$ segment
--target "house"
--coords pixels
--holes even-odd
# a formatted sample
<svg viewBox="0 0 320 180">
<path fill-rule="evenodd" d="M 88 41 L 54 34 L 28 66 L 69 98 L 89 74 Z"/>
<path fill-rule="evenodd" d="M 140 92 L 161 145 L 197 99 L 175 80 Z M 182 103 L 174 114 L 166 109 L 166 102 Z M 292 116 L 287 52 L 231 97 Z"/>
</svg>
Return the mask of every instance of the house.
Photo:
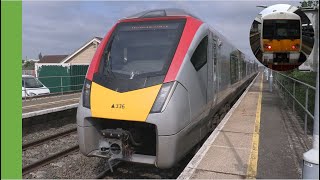
<svg viewBox="0 0 320 180">
<path fill-rule="evenodd" d="M 43 65 L 43 64 L 54 63 L 59 63 L 64 59 L 69 56 L 67 55 L 46 55 L 42 57 L 37 63 L 39 64 L 39 63 Z"/>
<path fill-rule="evenodd" d="M 41 61 L 38 59 L 28 59 L 25 61 L 34 62 L 35 63 Z"/>
<path fill-rule="evenodd" d="M 37 64 L 35 62 L 35 67 L 36 75 L 42 83 L 46 85 L 50 90 L 52 92 L 70 91 L 77 90 L 81 89 L 84 79 L 85 75 L 98 46 L 101 42 L 102 38 L 98 37 L 94 37 L 89 41 L 84 44 L 69 55 L 44 55 Z"/>
<path fill-rule="evenodd" d="M 63 64 L 69 63 L 67 64 L 89 65 L 95 53 L 98 46 L 102 40 L 102 38 L 100 37 L 94 37 L 94 38 L 85 44 L 75 51 L 69 56 L 64 59 L 61 63 L 65 63 Z"/>
</svg>

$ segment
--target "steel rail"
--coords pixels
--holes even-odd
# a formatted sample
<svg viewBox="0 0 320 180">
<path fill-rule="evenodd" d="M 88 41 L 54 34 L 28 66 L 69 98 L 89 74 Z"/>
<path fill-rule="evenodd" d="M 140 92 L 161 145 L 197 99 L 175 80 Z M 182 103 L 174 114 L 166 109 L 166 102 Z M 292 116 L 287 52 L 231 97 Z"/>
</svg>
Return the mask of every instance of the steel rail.
<svg viewBox="0 0 320 180">
<path fill-rule="evenodd" d="M 108 172 L 112 170 L 109 168 L 111 167 L 107 166 L 107 169 L 106 169 L 99 174 L 94 178 L 92 179 L 102 179 L 106 177 Z M 113 163 L 112 166 L 113 167 L 114 167 L 120 164 L 121 162 L 122 161 L 117 161 Z"/>
<path fill-rule="evenodd" d="M 67 155 L 79 150 L 79 145 L 78 145 L 71 147 L 58 153 L 47 157 L 38 161 L 28 165 L 22 168 L 22 175 L 24 175 L 31 172 L 36 170 L 45 165 L 49 164 L 49 163 L 54 161 L 60 158 L 67 156 Z"/>
<path fill-rule="evenodd" d="M 62 137 L 64 137 L 76 132 L 77 130 L 77 128 L 73 128 L 68 130 L 67 130 L 63 132 L 59 133 L 46 137 L 42 138 L 38 140 L 27 143 L 22 145 L 22 150 L 26 150 L 36 146 L 38 146 L 45 143 L 46 142 L 58 139 Z"/>
</svg>

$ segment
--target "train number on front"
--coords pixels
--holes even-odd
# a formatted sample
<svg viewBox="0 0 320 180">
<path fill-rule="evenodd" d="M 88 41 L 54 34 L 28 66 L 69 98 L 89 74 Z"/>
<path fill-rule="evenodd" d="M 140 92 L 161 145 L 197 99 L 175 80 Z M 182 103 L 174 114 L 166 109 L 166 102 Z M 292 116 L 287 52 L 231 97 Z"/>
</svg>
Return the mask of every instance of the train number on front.
<svg viewBox="0 0 320 180">
<path fill-rule="evenodd" d="M 123 104 L 112 104 L 111 108 L 124 109 L 125 107 L 125 105 Z"/>
</svg>

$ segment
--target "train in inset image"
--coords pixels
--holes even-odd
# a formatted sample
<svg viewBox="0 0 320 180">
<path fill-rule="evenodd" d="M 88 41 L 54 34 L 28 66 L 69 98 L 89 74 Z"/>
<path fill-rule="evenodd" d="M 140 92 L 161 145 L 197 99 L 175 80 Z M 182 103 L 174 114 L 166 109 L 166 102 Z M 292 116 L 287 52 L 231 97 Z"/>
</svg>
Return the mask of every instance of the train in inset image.
<svg viewBox="0 0 320 180">
<path fill-rule="evenodd" d="M 306 61 L 312 50 L 314 41 L 313 36 L 313 27 L 308 17 L 299 9 L 293 6 L 287 5 L 288 11 L 282 10 L 286 5 L 280 4 L 268 7 L 257 16 L 252 24 L 250 32 L 250 43 L 253 53 L 260 62 L 267 67 L 279 71 L 288 71 L 297 68 Z"/>
<path fill-rule="evenodd" d="M 105 158 L 110 162 L 114 160 L 121 160 L 155 165 L 160 168 L 169 168 L 173 166 L 180 160 L 211 131 L 215 128 L 222 118 L 256 75 L 258 70 L 258 64 L 249 58 L 235 47 L 224 37 L 209 25 L 193 15 L 181 9 L 161 9 L 142 12 L 118 21 L 106 35 L 99 46 L 88 69 L 77 113 L 77 125 L 80 150 L 83 155 Z"/>
<path fill-rule="evenodd" d="M 263 52 L 262 63 L 284 63 L 297 64 L 299 59 L 302 45 L 302 33 L 301 18 L 297 14 L 289 12 L 273 12 L 262 17 L 262 26 L 260 35 L 261 51 Z"/>
</svg>

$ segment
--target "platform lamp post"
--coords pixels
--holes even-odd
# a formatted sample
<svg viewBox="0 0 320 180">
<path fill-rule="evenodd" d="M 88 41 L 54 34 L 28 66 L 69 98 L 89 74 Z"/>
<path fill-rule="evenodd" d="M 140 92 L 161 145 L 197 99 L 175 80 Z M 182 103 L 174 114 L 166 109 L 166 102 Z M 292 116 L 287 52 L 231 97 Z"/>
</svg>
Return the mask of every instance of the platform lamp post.
<svg viewBox="0 0 320 180">
<path fill-rule="evenodd" d="M 313 148 L 303 154 L 303 167 L 302 178 L 305 179 L 319 179 L 319 54 L 318 49 L 319 41 L 318 32 L 319 34 L 318 21 L 319 17 L 318 12 L 318 7 L 317 7 L 312 10 L 314 12 L 314 16 L 312 24 L 313 24 L 315 28 L 314 37 L 315 41 L 313 49 L 314 51 L 313 57 L 315 62 L 317 63 L 317 71 L 316 86 L 315 105 L 313 133 Z"/>
<path fill-rule="evenodd" d="M 271 79 L 269 80 L 269 69 L 268 67 L 265 71 L 266 80 L 267 82 L 268 80 L 270 84 L 272 82 L 270 81 Z M 266 5 L 258 5 L 255 7 L 266 9 L 264 8 L 268 8 L 268 6 Z M 260 19 L 262 15 L 262 14 L 259 13 Z M 272 76 L 270 72 L 270 78 Z M 271 72 L 272 72 L 271 68 L 270 71 Z"/>
</svg>

